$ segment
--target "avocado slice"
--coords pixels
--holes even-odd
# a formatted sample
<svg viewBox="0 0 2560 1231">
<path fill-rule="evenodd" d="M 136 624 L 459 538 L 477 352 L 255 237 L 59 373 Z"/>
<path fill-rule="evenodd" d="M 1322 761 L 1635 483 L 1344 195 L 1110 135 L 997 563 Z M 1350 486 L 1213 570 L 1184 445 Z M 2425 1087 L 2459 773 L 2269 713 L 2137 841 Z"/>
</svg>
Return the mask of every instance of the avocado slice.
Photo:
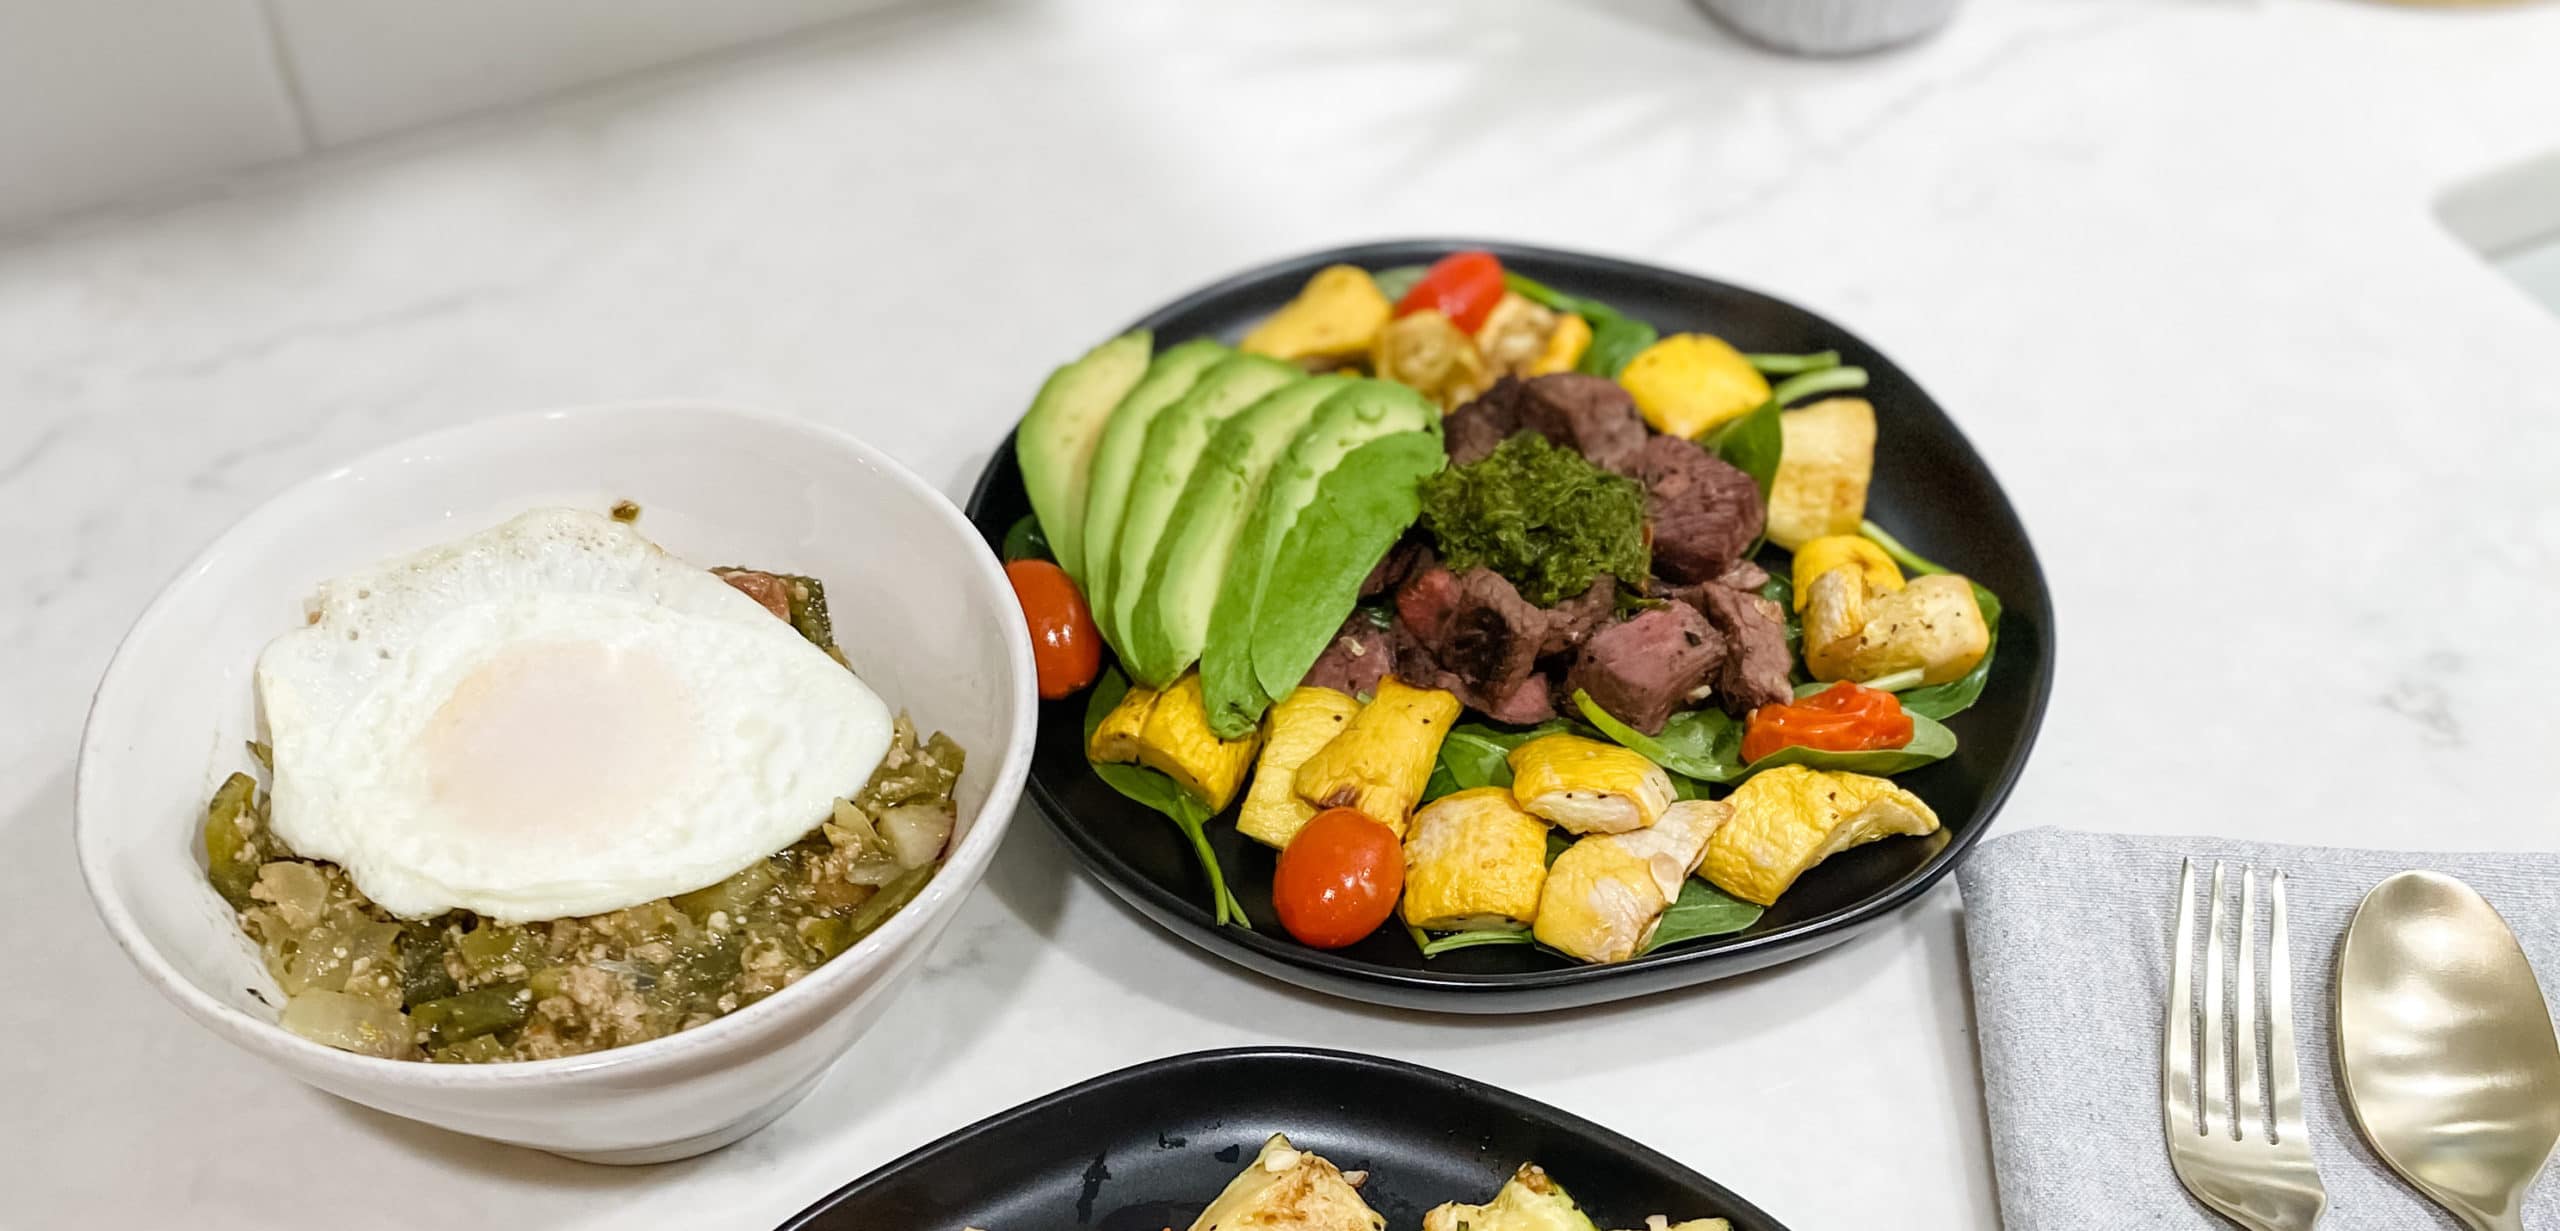
<svg viewBox="0 0 2560 1231">
<path fill-rule="evenodd" d="M 1202 680 L 1212 728 L 1226 738 L 1238 738 L 1252 729 L 1275 696 L 1286 694 L 1287 687 L 1266 690 L 1256 672 L 1253 639 L 1265 583 L 1296 521 L 1316 494 L 1319 483 L 1356 448 L 1385 434 L 1421 430 L 1437 435 L 1440 416 L 1436 406 L 1412 388 L 1388 382 L 1360 379 L 1330 396 L 1272 469 L 1236 543 L 1212 609 L 1209 636 L 1201 655 Z M 1345 614 L 1337 611 L 1322 632 L 1329 634 Z"/>
<path fill-rule="evenodd" d="M 1265 601 L 1257 611 L 1251 636 L 1254 673 L 1265 696 L 1282 697 L 1298 685 L 1356 606 L 1360 585 L 1419 516 L 1421 480 L 1446 466 L 1446 453 L 1438 432 L 1395 432 L 1362 443 L 1320 481 L 1316 495 L 1299 515 L 1265 582 Z"/>
<path fill-rule="evenodd" d="M 1117 538 L 1128 495 L 1128 485 L 1142 451 L 1149 426 L 1164 408 L 1188 392 L 1202 373 L 1233 352 L 1210 339 L 1198 339 L 1171 347 L 1155 357 L 1143 376 L 1113 410 L 1092 455 L 1088 473 L 1082 529 L 1082 572 L 1071 570 L 1098 618 L 1103 612 L 1098 596 L 1111 588 Z"/>
<path fill-rule="evenodd" d="M 1022 419 L 1015 440 L 1017 457 L 1032 508 L 1059 564 L 1072 576 L 1081 576 L 1081 549 L 1090 461 L 1113 412 L 1148 369 L 1153 337 L 1148 330 L 1135 330 L 1105 342 L 1051 374 Z"/>
<path fill-rule="evenodd" d="M 1352 382 L 1347 376 L 1318 376 L 1281 387 L 1219 426 L 1191 473 L 1160 539 L 1129 625 L 1123 663 L 1134 678 L 1150 687 L 1165 687 L 1196 661 L 1205 643 L 1216 598 L 1240 534 L 1273 467 L 1327 398 Z"/>
<path fill-rule="evenodd" d="M 1272 391 L 1307 377 L 1297 366 L 1268 357 L 1240 354 L 1223 359 L 1203 373 L 1193 388 L 1158 414 L 1150 427 L 1135 471 L 1130 478 L 1109 580 L 1100 593 L 1087 595 L 1107 641 L 1126 658 L 1127 635 L 1159 541 L 1191 473 L 1218 427 Z"/>
</svg>

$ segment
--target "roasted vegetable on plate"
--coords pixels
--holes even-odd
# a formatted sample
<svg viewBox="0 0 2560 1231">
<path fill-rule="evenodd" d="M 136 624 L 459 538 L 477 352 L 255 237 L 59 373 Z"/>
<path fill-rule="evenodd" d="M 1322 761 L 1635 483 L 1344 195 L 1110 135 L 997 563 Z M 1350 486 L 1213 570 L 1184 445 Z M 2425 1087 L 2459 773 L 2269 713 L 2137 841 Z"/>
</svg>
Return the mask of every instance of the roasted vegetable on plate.
<svg viewBox="0 0 2560 1231">
<path fill-rule="evenodd" d="M 1108 783 L 1180 824 L 1210 877 L 1217 921 L 1246 926 L 1205 835 L 1233 803 L 1239 833 L 1277 852 L 1272 903 L 1286 930 L 1315 947 L 1349 945 L 1397 914 L 1427 955 L 1482 944 L 1534 945 L 1568 960 L 1602 964 L 1749 926 L 1809 869 L 1850 846 L 1938 829 L 1929 805 L 1890 779 L 1953 753 L 1957 739 L 1941 722 L 1978 698 L 1997 639 L 1998 598 L 1906 549 L 1866 518 L 1877 450 L 1892 416 L 1857 395 L 1868 377 L 1832 353 L 1762 354 L 1701 330 L 1667 335 L 1611 307 L 1509 273 L 1492 253 L 1459 251 L 1426 268 L 1324 267 L 1233 347 L 1205 337 L 1157 351 L 1144 331 L 1110 340 L 1049 378 L 1015 440 L 1034 516 L 1006 540 L 1028 617 L 1041 638 L 1044 695 L 1083 687 L 1097 637 L 1117 660 L 1088 711 L 1087 757 Z"/>
<path fill-rule="evenodd" d="M 1327 1159 L 1295 1147 L 1285 1134 L 1274 1134 L 1190 1227 L 1194 1231 L 1382 1231 L 1388 1224 L 1360 1195 L 1367 1174 L 1343 1171 Z M 1526 1163 L 1482 1206 L 1447 1201 L 1424 1214 L 1423 1231 L 1600 1231 L 1564 1188 L 1535 1163 Z M 1671 1231 L 1727 1231 L 1725 1219 L 1706 1219 L 1675 1223 L 1657 1216 L 1651 1225 Z"/>
</svg>

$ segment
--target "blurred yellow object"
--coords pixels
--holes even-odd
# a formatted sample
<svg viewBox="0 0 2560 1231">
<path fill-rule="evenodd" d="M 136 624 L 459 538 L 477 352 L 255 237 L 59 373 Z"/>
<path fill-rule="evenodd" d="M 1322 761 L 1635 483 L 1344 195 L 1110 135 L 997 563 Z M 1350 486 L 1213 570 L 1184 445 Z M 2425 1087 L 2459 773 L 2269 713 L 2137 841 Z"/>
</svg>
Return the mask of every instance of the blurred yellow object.
<svg viewBox="0 0 2560 1231">
<path fill-rule="evenodd" d="M 1781 414 L 1783 448 L 1767 502 L 1766 529 L 1768 540 L 1792 551 L 1822 536 L 1855 534 L 1862 523 L 1872 473 L 1877 430 L 1873 407 L 1861 398 L 1832 398 Z"/>
<path fill-rule="evenodd" d="M 1809 541 L 1795 550 L 1792 565 L 1793 608 L 1800 613 L 1806 608 L 1815 579 L 1837 567 L 1854 566 L 1862 574 L 1870 594 L 1899 590 L 1906 583 L 1898 567 L 1882 547 L 1860 534 L 1826 535 Z"/>
<path fill-rule="evenodd" d="M 1561 317 L 1548 337 L 1545 350 L 1528 368 L 1526 375 L 1531 377 L 1574 371 L 1587 351 L 1592 339 L 1592 330 L 1587 320 L 1578 314 L 1568 313 Z"/>
<path fill-rule="evenodd" d="M 1379 332 L 1371 353 L 1375 376 L 1412 387 L 1435 401 L 1446 412 L 1472 399 L 1491 383 L 1484 360 L 1473 339 L 1439 311 L 1424 308 L 1395 319 Z"/>
<path fill-rule="evenodd" d="M 1367 354 L 1388 322 L 1393 308 L 1367 271 L 1350 265 L 1335 265 L 1316 272 L 1292 300 L 1246 335 L 1239 348 L 1246 352 L 1301 362 L 1321 370 Z"/>
<path fill-rule="evenodd" d="M 1853 773 L 1817 771 L 1801 766 L 1782 766 L 1755 774 L 1725 800 L 1734 812 L 1708 841 L 1701 875 L 1731 895 L 1765 906 L 1773 904 L 1805 872 L 1839 851 L 1889 836 L 1928 834 L 1939 829 L 1939 820 L 1923 801 L 1886 779 Z"/>
<path fill-rule="evenodd" d="M 1772 392 L 1764 376 L 1740 352 L 1717 336 L 1684 332 L 1658 340 L 1630 359 L 1618 377 L 1649 424 L 1662 433 L 1692 439 L 1723 423 L 1766 404 Z"/>
</svg>

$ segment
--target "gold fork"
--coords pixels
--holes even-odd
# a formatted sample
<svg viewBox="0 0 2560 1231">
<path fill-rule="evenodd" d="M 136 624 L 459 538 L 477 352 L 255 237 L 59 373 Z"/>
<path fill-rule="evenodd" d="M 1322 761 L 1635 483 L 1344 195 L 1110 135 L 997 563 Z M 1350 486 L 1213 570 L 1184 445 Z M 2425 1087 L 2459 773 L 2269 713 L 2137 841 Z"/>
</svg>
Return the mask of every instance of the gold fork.
<svg viewBox="0 0 2560 1231">
<path fill-rule="evenodd" d="M 2284 873 L 2274 873 L 2270 885 L 2267 1017 L 2268 1089 L 2262 1092 L 2258 1061 L 2261 1021 L 2257 1011 L 2255 953 L 2256 877 L 2246 864 L 2241 871 L 2234 1006 L 2226 1028 L 2224 988 L 2225 868 L 2218 860 L 2213 868 L 2203 986 L 2201 1083 L 2199 1087 L 2195 1024 L 2199 1014 L 2192 974 L 2194 862 L 2182 863 L 2163 1053 L 2163 1113 L 2171 1161 L 2180 1180 L 2196 1197 L 2249 1231 L 2305 1231 L 2317 1225 L 2327 1200 L 2312 1157 L 2301 1105 L 2292 1016 Z"/>
</svg>

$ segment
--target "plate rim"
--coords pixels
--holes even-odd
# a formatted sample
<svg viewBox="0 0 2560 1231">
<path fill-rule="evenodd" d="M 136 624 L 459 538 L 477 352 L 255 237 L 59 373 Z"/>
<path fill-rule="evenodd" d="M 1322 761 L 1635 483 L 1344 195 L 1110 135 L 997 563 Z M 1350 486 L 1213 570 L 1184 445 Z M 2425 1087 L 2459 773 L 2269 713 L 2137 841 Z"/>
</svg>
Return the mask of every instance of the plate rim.
<svg viewBox="0 0 2560 1231">
<path fill-rule="evenodd" d="M 1771 932 L 1712 945 L 1671 950 L 1645 961 L 1500 973 L 1434 972 L 1379 965 L 1277 939 L 1261 931 L 1217 925 L 1197 904 L 1146 877 L 1065 818 L 1071 811 L 1034 769 L 1024 790 L 1085 871 L 1155 924 L 1222 958 L 1284 982 L 1350 1000 L 1442 1012 L 1519 1013 L 1558 1011 L 1607 1000 L 1656 994 L 1717 979 L 1685 968 L 1703 964 L 1733 964 L 1731 974 L 1796 960 L 1847 939 L 1916 903 L 1948 876 L 1990 830 L 2032 757 L 2050 704 L 2058 643 L 2050 584 L 2028 527 L 1994 471 L 1952 412 L 1928 399 L 1989 480 L 1992 494 L 2018 528 L 2027 567 L 2038 583 L 2030 614 L 2043 640 L 2042 668 L 2028 683 L 2024 729 L 2016 754 L 1984 790 L 1977 823 L 1958 833 L 1925 864 L 1894 886 L 1848 907 Z M 1879 347 L 1811 309 L 1748 287 L 1669 267 L 1619 257 L 1500 240 L 1460 237 L 1422 237 L 1363 241 L 1267 260 L 1213 281 L 1141 315 L 1122 330 L 1148 329 L 1272 277 L 1338 263 L 1377 265 L 1481 248 L 1502 258 L 1568 264 L 1633 278 L 1676 280 L 1770 303 L 1796 313 L 1892 362 Z M 1017 429 L 1007 431 L 972 485 L 965 512 L 992 539 L 1004 533 L 981 522 L 998 477 L 1014 453 Z M 1565 994 L 1571 989 L 1626 980 L 1650 980 L 1655 986 L 1578 1000 L 1528 1005 L 1493 1002 Z M 1352 987 L 1380 989 L 1375 999 Z"/>
<path fill-rule="evenodd" d="M 1450 1085 L 1501 1107 L 1507 1113 L 1541 1121 L 1677 1178 L 1681 1183 L 1712 1193 L 1724 1208 L 1715 1216 L 1753 1219 L 1783 1230 L 1783 1223 L 1723 1183 L 1630 1136 L 1529 1095 L 1460 1074 L 1392 1057 L 1331 1048 L 1282 1044 L 1253 1044 L 1193 1051 L 1132 1063 L 1076 1082 L 993 1113 L 933 1139 L 829 1191 L 777 1226 L 774 1231 L 808 1231 L 840 1202 L 949 1150 L 966 1147 L 974 1138 L 1121 1085 L 1268 1063 L 1304 1063 L 1343 1070 L 1349 1075 L 1386 1070 L 1400 1077 Z"/>
</svg>

